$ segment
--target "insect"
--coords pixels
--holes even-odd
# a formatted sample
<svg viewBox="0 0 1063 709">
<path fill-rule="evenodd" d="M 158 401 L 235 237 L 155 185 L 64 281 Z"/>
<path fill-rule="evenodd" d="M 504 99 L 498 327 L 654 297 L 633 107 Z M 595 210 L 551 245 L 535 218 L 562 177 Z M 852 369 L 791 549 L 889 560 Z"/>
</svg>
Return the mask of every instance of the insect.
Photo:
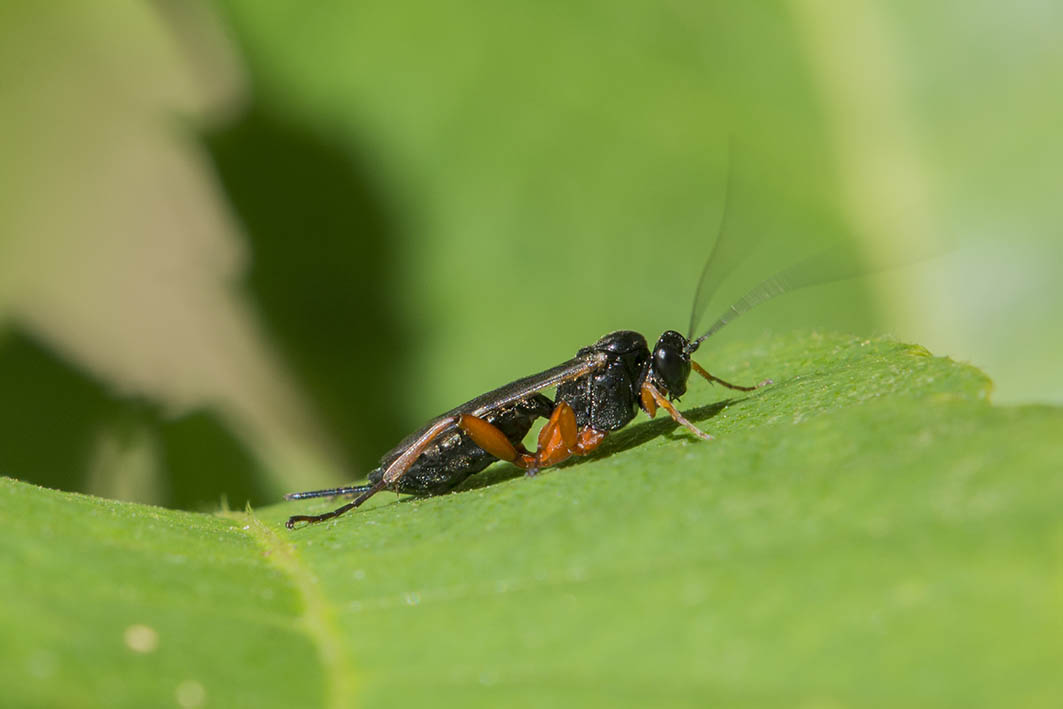
<svg viewBox="0 0 1063 709">
<path fill-rule="evenodd" d="M 727 201 L 720 232 L 700 277 L 687 337 L 674 330 L 664 331 L 651 350 L 642 334 L 625 330 L 610 332 L 566 362 L 494 389 L 435 417 L 385 454 L 365 485 L 292 493 L 286 500 L 355 495 L 352 501 L 324 514 L 291 516 L 286 524 L 289 529 L 299 522 L 313 523 L 335 518 L 357 507 L 383 489 L 423 496 L 448 492 L 498 459 L 513 463 L 532 475 L 576 455 L 585 455 L 595 450 L 609 433 L 625 427 L 641 410 L 652 417 L 663 408 L 675 421 L 700 439 L 712 439 L 680 413 L 673 403 L 685 393 L 692 370 L 708 381 L 739 391 L 751 391 L 772 382 L 768 379 L 752 387 L 734 384 L 712 375 L 691 358 L 702 342 L 737 317 L 766 300 L 793 289 L 847 277 L 854 274 L 824 268 L 822 259 L 811 259 L 781 271 L 757 285 L 727 309 L 701 336 L 692 335 L 713 290 L 714 278 L 721 266 L 719 255 L 726 235 Z M 521 443 L 539 417 L 547 419 L 538 436 L 536 449 L 530 452 Z M 542 393 L 556 386 L 553 402 Z"/>
</svg>

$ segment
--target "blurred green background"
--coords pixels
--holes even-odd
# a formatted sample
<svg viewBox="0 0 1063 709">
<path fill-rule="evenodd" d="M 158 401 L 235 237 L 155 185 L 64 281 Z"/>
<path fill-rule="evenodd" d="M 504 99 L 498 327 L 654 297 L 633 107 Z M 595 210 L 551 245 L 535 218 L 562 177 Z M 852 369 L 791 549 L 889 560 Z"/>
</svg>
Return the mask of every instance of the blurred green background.
<svg viewBox="0 0 1063 709">
<path fill-rule="evenodd" d="M 562 361 L 609 329 L 686 329 L 692 294 L 721 216 L 730 142 L 749 179 L 730 197 L 736 242 L 759 240 L 768 256 L 748 259 L 717 304 L 823 240 L 862 259 L 870 277 L 792 294 L 725 329 L 720 340 L 809 327 L 898 337 L 982 367 L 996 381 L 996 402 L 1061 402 L 1059 307 L 1063 302 L 1059 164 L 1063 164 L 1063 8 L 1056 2 L 796 2 L 292 3 L 227 0 L 214 4 L 161 0 L 153 3 L 3 3 L 0 16 L 0 474 L 66 489 L 189 508 L 269 502 L 285 491 L 360 478 L 401 435 L 427 418 L 493 386 Z M 712 369 L 709 346 L 699 356 Z"/>
</svg>

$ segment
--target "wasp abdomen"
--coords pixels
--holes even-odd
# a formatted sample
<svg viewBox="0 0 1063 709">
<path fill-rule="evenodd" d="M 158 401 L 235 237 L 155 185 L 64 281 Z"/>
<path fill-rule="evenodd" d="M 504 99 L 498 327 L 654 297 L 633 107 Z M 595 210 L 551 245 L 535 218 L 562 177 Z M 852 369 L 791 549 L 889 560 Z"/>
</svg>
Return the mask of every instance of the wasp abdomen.
<svg viewBox="0 0 1063 709">
<path fill-rule="evenodd" d="M 455 426 L 432 442 L 391 489 L 404 493 L 418 495 L 435 495 L 451 491 L 470 476 L 483 470 L 498 459 L 475 444 L 466 432 Z M 541 394 L 535 395 L 500 408 L 482 418 L 502 431 L 514 446 L 518 447 L 531 428 L 536 418 L 550 416 L 554 405 L 549 398 Z M 382 479 L 383 471 L 401 454 L 400 450 L 387 454 L 381 461 L 381 465 L 369 473 L 368 480 L 373 485 Z"/>
</svg>

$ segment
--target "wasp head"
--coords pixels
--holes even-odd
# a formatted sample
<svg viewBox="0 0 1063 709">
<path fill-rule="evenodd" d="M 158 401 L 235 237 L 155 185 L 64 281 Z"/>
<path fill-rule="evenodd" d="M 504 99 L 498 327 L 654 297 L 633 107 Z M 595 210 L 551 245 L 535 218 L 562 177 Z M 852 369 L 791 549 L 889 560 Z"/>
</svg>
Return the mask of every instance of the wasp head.
<svg viewBox="0 0 1063 709">
<path fill-rule="evenodd" d="M 659 390 L 673 400 L 677 399 L 685 393 L 687 382 L 691 369 L 691 362 L 687 339 L 678 332 L 669 330 L 663 333 L 658 340 L 652 352 L 647 377 Z"/>
</svg>

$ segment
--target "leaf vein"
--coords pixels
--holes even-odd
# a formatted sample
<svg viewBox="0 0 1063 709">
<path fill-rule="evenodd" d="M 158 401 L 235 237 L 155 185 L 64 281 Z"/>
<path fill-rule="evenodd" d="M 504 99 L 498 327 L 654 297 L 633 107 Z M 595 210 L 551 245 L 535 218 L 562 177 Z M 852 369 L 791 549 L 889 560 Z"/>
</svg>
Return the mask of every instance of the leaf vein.
<svg viewBox="0 0 1063 709">
<path fill-rule="evenodd" d="M 319 580 L 314 572 L 300 557 L 295 546 L 260 520 L 250 510 L 244 513 L 229 513 L 231 517 L 244 522 L 242 528 L 263 550 L 268 562 L 289 578 L 303 602 L 303 611 L 297 622 L 317 648 L 327 680 L 325 706 L 337 709 L 350 706 L 355 693 L 354 668 L 338 625 L 336 609 L 321 590 Z"/>
</svg>

